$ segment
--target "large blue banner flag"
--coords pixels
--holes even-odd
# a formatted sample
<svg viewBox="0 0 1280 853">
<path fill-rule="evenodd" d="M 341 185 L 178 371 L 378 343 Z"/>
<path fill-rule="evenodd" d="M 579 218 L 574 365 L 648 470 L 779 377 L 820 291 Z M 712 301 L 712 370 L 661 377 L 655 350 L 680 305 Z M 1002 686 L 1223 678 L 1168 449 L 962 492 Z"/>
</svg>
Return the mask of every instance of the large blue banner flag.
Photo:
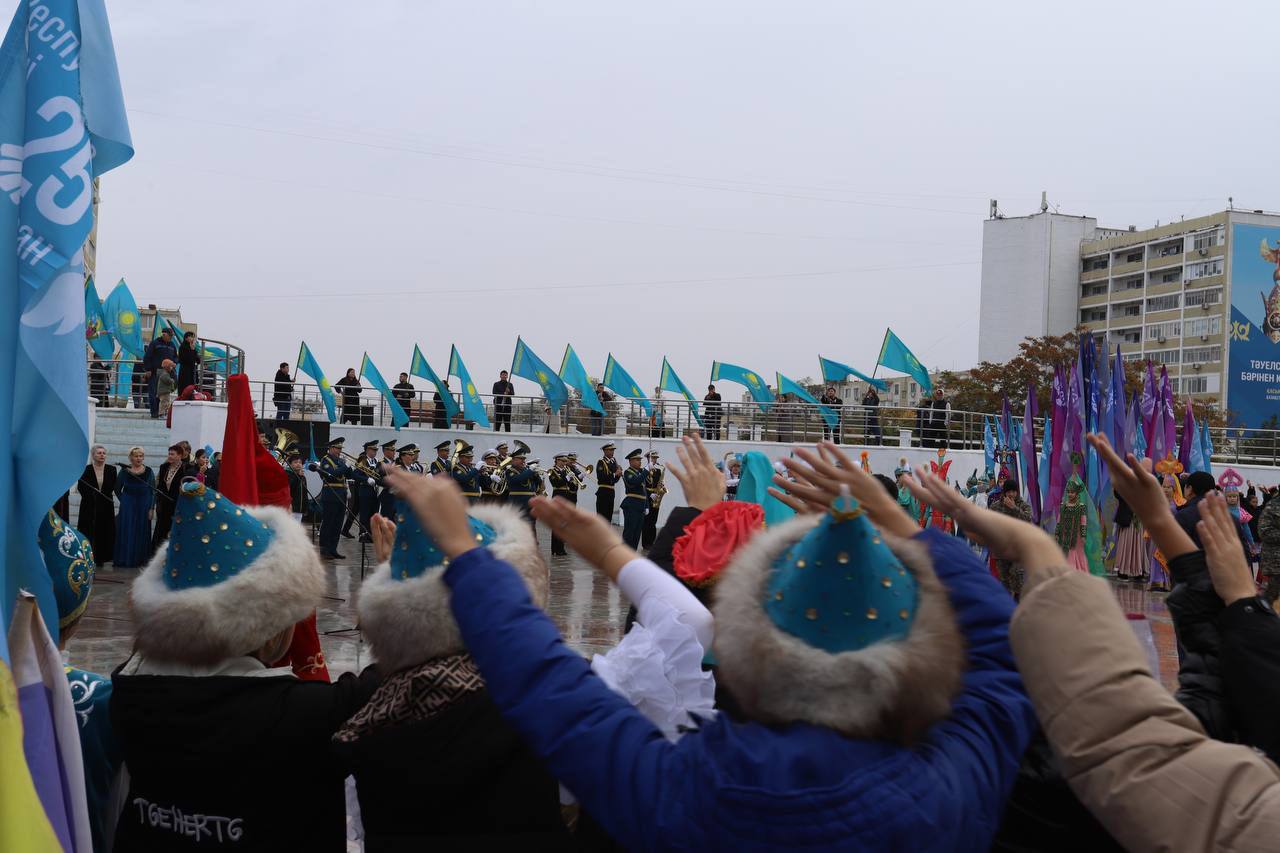
<svg viewBox="0 0 1280 853">
<path fill-rule="evenodd" d="M 652 405 L 641 390 L 639 385 L 611 354 L 609 354 L 602 379 L 602 383 L 622 396 L 635 400 L 649 417 L 653 415 Z"/>
<path fill-rule="evenodd" d="M 824 381 L 831 382 L 840 382 L 852 375 L 876 388 L 881 391 L 887 390 L 887 384 L 882 380 L 876 379 L 861 372 L 845 364 L 819 356 L 820 366 Z"/>
<path fill-rule="evenodd" d="M 877 364 L 884 367 L 905 373 L 914 378 L 925 394 L 932 393 L 932 385 L 927 369 L 896 335 L 890 328 L 886 330 Z"/>
<path fill-rule="evenodd" d="M 426 360 L 419 347 L 415 344 L 413 356 L 411 361 L 410 374 L 427 380 L 432 383 L 445 408 L 448 421 L 452 423 L 453 419 L 461 410 L 446 382 L 439 377 Z"/>
<path fill-rule="evenodd" d="M 839 414 L 828 405 L 824 405 L 807 390 L 796 382 L 777 372 L 776 377 L 778 394 L 791 394 L 808 403 L 818 406 L 821 416 L 830 427 L 835 427 L 839 420 Z"/>
<path fill-rule="evenodd" d="M 394 396 L 390 387 L 369 357 L 366 352 L 363 356 L 360 373 L 361 377 L 368 381 L 369 385 L 383 396 L 389 408 L 394 428 L 398 430 L 409 423 L 409 417 L 399 402 Z"/>
<path fill-rule="evenodd" d="M 568 392 L 565 381 L 541 359 L 518 336 L 510 371 L 513 376 L 518 376 L 536 382 L 540 387 L 549 407 L 553 413 L 559 412 L 568 399 Z"/>
<path fill-rule="evenodd" d="M 98 358 L 110 360 L 115 353 L 115 343 L 107 326 L 103 312 L 103 308 L 92 275 L 85 280 L 85 334 L 89 345 Z"/>
<path fill-rule="evenodd" d="M 459 378 L 462 388 L 463 409 L 464 417 L 485 429 L 492 428 L 485 407 L 455 345 L 451 349 L 449 369 L 449 375 Z"/>
<path fill-rule="evenodd" d="M 130 159 L 133 153 L 103 0 L 45 0 L 21 3 L 0 49 L 0 233 L 11 248 L 0 272 L 0 461 L 0 532 L 0 629 L 8 625 L 19 587 L 35 593 L 49 632 L 58 634 L 57 608 L 37 542 L 37 531 L 49 507 L 76 478 L 88 453 L 83 247 L 92 227 L 93 180 Z M 29 464 L 35 458 L 47 459 L 44 465 Z M 60 449 L 48 459 L 48 447 Z M 8 659 L 0 642 L 0 658 Z"/>
<path fill-rule="evenodd" d="M 145 348 L 142 340 L 139 311 L 133 296 L 123 278 L 113 289 L 104 304 L 103 311 L 107 328 L 120 344 L 122 355 L 126 354 L 136 359 L 142 359 Z"/>
<path fill-rule="evenodd" d="M 598 397 L 584 366 L 571 345 L 567 344 L 559 373 L 560 377 L 567 386 L 574 388 L 579 392 L 581 405 L 605 415 L 605 410 Z"/>
<path fill-rule="evenodd" d="M 757 373 L 739 366 L 715 361 L 712 367 L 711 382 L 722 380 L 735 382 L 745 386 L 762 411 L 768 412 L 774 400 L 773 394 Z"/>
<path fill-rule="evenodd" d="M 703 421 L 696 399 L 671 367 L 666 357 L 664 355 L 659 385 L 662 390 L 666 390 L 681 394 L 688 403 L 693 417 L 699 425 L 703 427 Z"/>
<path fill-rule="evenodd" d="M 301 343 L 299 356 L 297 362 L 297 369 L 311 377 L 318 385 L 321 398 L 326 410 L 329 422 L 333 424 L 337 420 L 335 396 L 330 383 L 305 341 Z"/>
</svg>

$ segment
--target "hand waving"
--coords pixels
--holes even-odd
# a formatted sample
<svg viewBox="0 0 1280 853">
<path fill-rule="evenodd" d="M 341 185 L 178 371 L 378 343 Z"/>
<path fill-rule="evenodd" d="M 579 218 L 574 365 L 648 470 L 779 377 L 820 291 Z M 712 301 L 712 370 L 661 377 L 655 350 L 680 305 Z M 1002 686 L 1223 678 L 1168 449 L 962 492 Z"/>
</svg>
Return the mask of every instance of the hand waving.
<svg viewBox="0 0 1280 853">
<path fill-rule="evenodd" d="M 679 463 L 669 463 L 666 468 L 680 483 L 688 505 L 700 510 L 704 510 L 722 501 L 727 490 L 723 474 L 716 468 L 713 460 L 698 436 L 684 436 L 676 451 Z"/>
<path fill-rule="evenodd" d="M 846 485 L 850 493 L 865 510 L 872 523 L 881 529 L 902 537 L 910 537 L 919 532 L 918 528 L 895 501 L 890 498 L 880 483 L 854 463 L 832 442 L 821 442 L 815 451 L 797 449 L 796 458 L 783 460 L 784 465 L 795 481 L 776 475 L 773 480 L 778 489 L 799 499 L 817 511 L 825 512 L 840 493 L 840 485 Z"/>
<path fill-rule="evenodd" d="M 1205 497 L 1199 504 L 1200 518 L 1196 526 L 1204 547 L 1206 560 L 1215 590 L 1227 606 L 1240 599 L 1256 596 L 1257 592 L 1248 563 L 1243 552 L 1235 520 L 1230 514 L 1224 499 L 1220 493 L 1214 492 Z"/>
</svg>

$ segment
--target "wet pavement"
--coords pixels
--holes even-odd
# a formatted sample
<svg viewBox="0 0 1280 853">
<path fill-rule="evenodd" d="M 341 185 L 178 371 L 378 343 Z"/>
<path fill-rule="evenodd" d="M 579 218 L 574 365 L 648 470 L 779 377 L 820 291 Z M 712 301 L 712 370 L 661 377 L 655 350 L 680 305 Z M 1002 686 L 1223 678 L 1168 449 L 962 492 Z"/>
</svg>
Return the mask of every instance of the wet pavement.
<svg viewBox="0 0 1280 853">
<path fill-rule="evenodd" d="M 550 614 L 570 646 L 587 655 L 606 651 L 620 640 L 628 606 L 617 587 L 574 555 L 551 558 Z M 93 672 L 108 673 L 130 656 L 133 634 L 127 606 L 128 587 L 138 570 L 114 570 L 110 568 L 98 571 L 95 588 L 80 628 L 69 644 L 70 664 Z M 339 547 L 347 559 L 325 564 L 328 577 L 327 597 L 318 612 L 318 628 L 331 675 L 360 670 L 371 661 L 355 625 L 353 601 L 362 577 L 361 546 L 346 538 Z M 1134 584 L 1115 582 L 1115 591 L 1124 611 L 1147 617 L 1160 657 L 1161 679 L 1170 689 L 1176 684 L 1177 660 L 1171 620 L 1164 603 L 1165 593 L 1152 593 Z M 538 536 L 543 554 L 549 554 L 549 536 L 541 529 Z M 372 548 L 365 545 L 366 572 L 372 572 Z"/>
</svg>

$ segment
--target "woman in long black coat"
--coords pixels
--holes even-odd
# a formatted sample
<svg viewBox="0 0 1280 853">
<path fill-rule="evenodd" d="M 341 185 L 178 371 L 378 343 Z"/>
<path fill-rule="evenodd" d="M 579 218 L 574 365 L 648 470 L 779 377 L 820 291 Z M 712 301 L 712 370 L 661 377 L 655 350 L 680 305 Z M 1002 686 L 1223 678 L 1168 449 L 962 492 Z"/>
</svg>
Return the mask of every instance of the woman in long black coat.
<svg viewBox="0 0 1280 853">
<path fill-rule="evenodd" d="M 178 358 L 179 368 L 177 387 L 178 394 L 196 382 L 196 370 L 199 363 L 199 356 L 196 346 L 195 336 L 193 332 L 186 332 L 179 350 Z"/>
<path fill-rule="evenodd" d="M 116 522 L 114 500 L 117 472 L 116 467 L 106 463 L 106 448 L 96 444 L 92 449 L 90 463 L 86 465 L 76 487 L 80 497 L 80 506 L 77 527 L 89 539 L 93 549 L 95 561 L 99 566 L 113 560 Z"/>
</svg>

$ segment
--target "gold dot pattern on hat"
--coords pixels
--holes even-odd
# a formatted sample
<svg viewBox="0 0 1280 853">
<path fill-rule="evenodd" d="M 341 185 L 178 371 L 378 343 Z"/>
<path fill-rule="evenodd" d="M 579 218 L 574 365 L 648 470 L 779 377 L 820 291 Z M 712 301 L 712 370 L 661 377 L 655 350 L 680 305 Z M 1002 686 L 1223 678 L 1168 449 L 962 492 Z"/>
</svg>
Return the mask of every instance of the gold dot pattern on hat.
<svg viewBox="0 0 1280 853">
<path fill-rule="evenodd" d="M 888 588 L 892 587 L 892 580 L 888 577 L 884 577 L 881 582 L 883 587 Z"/>
<path fill-rule="evenodd" d="M 210 566 L 210 571 L 216 574 L 219 570 L 219 565 L 216 563 L 212 563 Z"/>
<path fill-rule="evenodd" d="M 836 559 L 839 564 L 843 565 L 848 563 L 850 558 L 848 553 L 843 551 L 838 553 Z"/>
<path fill-rule="evenodd" d="M 899 615 L 900 619 L 904 620 L 904 621 L 908 619 L 910 615 L 909 611 L 907 609 L 903 609 L 899 611 Z"/>
<path fill-rule="evenodd" d="M 200 540 L 203 544 L 207 544 L 211 541 L 211 537 L 207 534 L 201 536 Z"/>
<path fill-rule="evenodd" d="M 194 519 L 197 521 L 203 520 L 204 516 L 204 512 L 198 512 L 194 514 Z"/>
<path fill-rule="evenodd" d="M 805 568 L 807 564 L 804 559 L 798 559 L 795 564 L 797 568 Z"/>
<path fill-rule="evenodd" d="M 228 524 L 225 522 L 219 524 L 219 528 L 217 528 L 221 531 L 226 531 L 228 528 Z"/>
<path fill-rule="evenodd" d="M 805 612 L 805 616 L 808 620 L 812 621 L 816 621 L 819 615 L 816 608 L 808 608 Z"/>
<path fill-rule="evenodd" d="M 872 607 L 867 609 L 866 616 L 867 620 L 874 620 L 878 618 L 878 612 L 876 608 Z"/>
</svg>

